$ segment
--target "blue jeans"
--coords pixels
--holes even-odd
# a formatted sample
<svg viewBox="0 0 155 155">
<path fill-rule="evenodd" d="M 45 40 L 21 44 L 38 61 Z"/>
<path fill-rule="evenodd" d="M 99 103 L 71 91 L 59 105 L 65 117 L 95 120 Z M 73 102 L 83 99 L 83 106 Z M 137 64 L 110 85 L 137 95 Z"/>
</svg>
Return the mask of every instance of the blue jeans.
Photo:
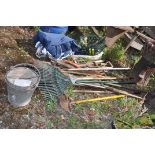
<svg viewBox="0 0 155 155">
<path fill-rule="evenodd" d="M 68 26 L 40 26 L 40 29 L 45 32 L 51 33 L 64 34 L 67 32 L 68 28 Z"/>
</svg>

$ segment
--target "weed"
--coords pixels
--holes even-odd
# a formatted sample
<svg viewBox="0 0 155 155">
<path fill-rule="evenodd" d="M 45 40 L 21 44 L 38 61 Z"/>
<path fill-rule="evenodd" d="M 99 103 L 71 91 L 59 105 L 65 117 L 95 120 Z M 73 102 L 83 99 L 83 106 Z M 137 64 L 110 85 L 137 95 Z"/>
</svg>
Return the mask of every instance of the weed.
<svg viewBox="0 0 155 155">
<path fill-rule="evenodd" d="M 81 104 L 75 104 L 74 107 L 74 111 L 80 111 L 84 110 L 85 107 Z"/>
<path fill-rule="evenodd" d="M 73 115 L 70 115 L 66 123 L 67 126 L 65 127 L 70 128 L 81 128 L 81 126 L 83 123 L 83 121 L 78 117 L 72 114 Z"/>
<path fill-rule="evenodd" d="M 76 115 L 72 114 L 73 115 L 69 116 L 68 121 L 67 119 L 66 126 L 67 124 L 66 128 L 70 128 L 74 129 L 78 128 L 79 130 L 79 128 L 90 129 L 102 129 L 107 128 L 107 127 L 111 122 L 109 123 L 108 119 L 107 121 L 97 120 L 99 121 L 94 120 L 96 119 L 90 120 L 89 121 L 84 119 L 85 118 L 81 118 Z"/>
<path fill-rule="evenodd" d="M 36 32 L 40 31 L 40 26 L 35 26 L 34 28 Z"/>
<path fill-rule="evenodd" d="M 74 89 L 72 85 L 69 85 L 66 91 L 66 95 L 69 97 L 74 97 L 75 95 L 73 91 Z"/>
<path fill-rule="evenodd" d="M 56 110 L 57 105 L 54 101 L 50 100 L 52 101 L 48 101 L 44 104 L 46 105 L 46 110 L 49 112 L 55 112 Z"/>
<path fill-rule="evenodd" d="M 113 62 L 114 63 L 118 61 L 124 61 L 125 57 L 125 54 L 123 44 L 121 41 L 119 41 L 115 44 L 114 48 L 110 49 L 106 48 L 104 49 L 103 58 L 104 60 Z"/>
<path fill-rule="evenodd" d="M 113 115 L 116 121 L 116 124 L 117 128 L 140 128 L 144 126 L 153 126 L 153 123 L 148 113 L 146 113 L 141 116 L 141 113 L 143 109 L 142 105 L 139 102 L 139 101 L 133 98 L 124 98 L 122 99 L 116 100 L 115 103 L 120 109 L 120 111 L 115 113 L 114 111 L 113 114 Z"/>
<path fill-rule="evenodd" d="M 102 129 L 106 128 L 107 124 L 105 124 L 102 122 L 103 123 L 99 122 L 98 123 L 95 121 L 89 121 L 91 122 L 84 123 L 82 127 L 86 129 Z"/>
<path fill-rule="evenodd" d="M 62 122 L 59 115 L 57 116 L 53 117 L 55 118 L 50 119 L 48 126 L 49 125 L 48 127 L 51 128 L 59 128 L 62 124 Z"/>
<path fill-rule="evenodd" d="M 95 109 L 97 115 L 98 115 L 106 114 L 104 113 L 108 111 L 108 105 L 107 104 L 103 104 L 99 102 L 97 103 L 98 102 L 91 104 L 91 108 Z"/>
<path fill-rule="evenodd" d="M 54 126 L 51 120 L 48 120 L 47 123 L 47 128 L 50 129 L 54 127 Z"/>
<path fill-rule="evenodd" d="M 155 86 L 155 75 L 152 75 L 149 82 L 148 86 L 147 86 L 149 90 L 154 90 Z"/>
</svg>

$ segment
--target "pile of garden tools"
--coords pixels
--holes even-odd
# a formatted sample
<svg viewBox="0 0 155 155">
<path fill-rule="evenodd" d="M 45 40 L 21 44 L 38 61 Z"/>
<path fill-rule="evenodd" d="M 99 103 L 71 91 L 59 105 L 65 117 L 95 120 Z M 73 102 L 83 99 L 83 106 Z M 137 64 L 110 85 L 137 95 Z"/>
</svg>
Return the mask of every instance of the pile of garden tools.
<svg viewBox="0 0 155 155">
<path fill-rule="evenodd" d="M 102 60 L 78 63 L 74 61 L 75 59 L 70 58 L 70 60 L 68 59 L 56 61 L 46 62 L 38 61 L 38 68 L 41 74 L 41 80 L 39 85 L 39 89 L 40 89 L 42 94 L 47 101 L 52 100 L 57 103 L 59 102 L 64 109 L 68 111 L 70 110 L 72 104 L 88 103 L 93 102 L 107 100 L 113 100 L 118 98 L 122 98 L 128 96 L 136 98 L 140 100 L 143 98 L 137 95 L 139 90 L 136 90 L 136 88 L 132 89 L 131 84 L 134 88 L 135 84 L 132 78 L 120 76 L 119 77 L 108 75 L 114 72 L 129 72 L 130 68 L 114 68 L 110 62 L 103 62 Z M 66 91 L 72 87 L 74 93 L 87 93 L 100 94 L 98 97 L 75 101 L 68 97 Z M 104 96 L 100 95 L 105 92 Z M 112 94 L 108 92 L 113 92 Z"/>
<path fill-rule="evenodd" d="M 48 48 L 52 47 L 56 55 L 51 55 L 52 53 L 45 51 L 52 57 L 49 57 L 50 62 L 46 62 L 40 61 L 38 67 L 41 73 L 41 81 L 39 87 L 42 93 L 46 100 L 55 100 L 56 102 L 60 102 L 62 107 L 68 110 L 72 104 L 77 104 L 82 103 L 121 98 L 128 96 L 133 97 L 139 100 L 144 100 L 143 96 L 147 93 L 143 90 L 137 89 L 136 85 L 138 82 L 143 80 L 143 83 L 148 83 L 147 80 L 154 71 L 154 57 L 155 53 L 154 46 L 155 40 L 151 37 L 155 36 L 152 29 L 148 27 L 117 27 L 108 27 L 104 38 L 98 32 L 97 27 L 91 27 L 95 35 L 89 35 L 80 37 L 80 42 L 77 44 L 74 40 L 67 37 L 63 35 L 52 35 L 56 38 L 58 42 L 62 41 L 61 46 L 57 45 L 61 48 L 60 53 L 56 53 L 58 49 L 52 46 L 53 42 L 51 42 Z M 119 67 L 114 67 L 112 63 L 108 61 L 107 62 L 102 60 L 102 57 L 105 47 L 112 48 L 116 42 L 118 40 L 123 37 L 128 41 L 126 45 L 125 52 L 131 48 L 134 48 L 142 51 L 142 57 L 133 69 L 129 68 Z M 73 101 L 66 95 L 66 91 L 70 86 L 73 87 L 73 92 L 78 93 L 87 93 L 100 94 L 99 97 L 81 100 Z M 50 39 L 49 35 L 43 32 L 39 32 L 37 38 L 45 36 L 46 39 L 41 40 L 43 45 L 46 46 L 46 40 Z M 40 49 L 36 52 L 43 54 L 44 50 L 42 46 L 37 41 L 36 47 Z M 125 76 L 125 72 L 132 73 L 132 77 Z M 67 48 L 68 53 L 64 55 L 65 48 Z M 107 94 L 103 96 L 100 95 L 104 92 L 107 92 Z M 118 76 L 116 76 L 112 73 L 117 73 Z"/>
</svg>

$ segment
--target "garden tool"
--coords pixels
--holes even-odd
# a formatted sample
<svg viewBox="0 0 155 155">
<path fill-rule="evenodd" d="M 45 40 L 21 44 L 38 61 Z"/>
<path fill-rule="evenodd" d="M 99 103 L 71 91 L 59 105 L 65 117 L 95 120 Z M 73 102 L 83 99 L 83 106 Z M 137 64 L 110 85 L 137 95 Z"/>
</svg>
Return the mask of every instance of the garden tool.
<svg viewBox="0 0 155 155">
<path fill-rule="evenodd" d="M 72 85 L 69 77 L 63 74 L 58 68 L 54 67 L 51 65 L 40 62 L 36 65 L 40 72 L 41 76 L 40 82 L 38 86 L 41 92 L 41 93 L 46 101 L 53 101 L 57 103 L 58 98 L 62 95 L 64 94 L 65 90 L 67 90 L 68 87 Z"/>
<path fill-rule="evenodd" d="M 103 70 L 107 71 L 112 70 L 110 71 L 121 70 L 130 70 L 130 68 L 120 68 L 106 67 L 97 67 L 95 68 L 77 68 L 69 69 L 67 70 L 74 71 L 105 71 Z"/>
<path fill-rule="evenodd" d="M 69 74 L 70 79 L 71 79 L 74 84 L 81 84 L 79 83 L 85 84 L 83 83 L 88 84 L 98 83 L 103 84 L 109 84 L 107 83 L 112 84 L 135 84 L 135 82 L 131 81 L 115 81 L 110 78 L 110 79 L 109 81 L 109 77 L 94 77 L 96 78 L 92 77 L 77 77 Z"/>
<path fill-rule="evenodd" d="M 129 81 L 111 81 L 113 80 L 109 81 L 97 80 L 78 80 L 76 81 L 77 85 L 79 83 L 95 83 L 106 84 L 110 84 L 108 83 L 113 84 L 135 84 L 135 82 Z"/>
<path fill-rule="evenodd" d="M 107 100 L 111 100 L 125 97 L 127 95 L 117 95 L 113 96 L 101 97 L 89 99 L 81 100 L 73 101 L 72 104 L 78 104 L 90 102 L 93 102 Z"/>
<path fill-rule="evenodd" d="M 98 87 L 102 86 L 106 88 L 106 86 L 104 85 L 109 84 L 135 84 L 134 82 L 130 81 L 117 81 L 109 80 L 111 81 L 107 80 L 104 79 L 103 81 L 102 78 L 97 78 L 95 79 L 87 77 L 81 78 L 76 78 L 75 76 L 71 75 L 69 75 L 70 78 L 74 85 L 83 85 L 88 86 L 92 86 L 96 85 L 94 86 L 100 86 Z"/>
<path fill-rule="evenodd" d="M 86 63 L 75 63 L 72 61 L 66 60 L 62 60 L 63 62 L 72 66 L 75 68 L 89 67 L 98 66 L 99 65 L 104 66 L 110 64 L 110 66 L 113 64 L 108 63 L 110 62 L 104 63 L 103 64 L 103 60 L 100 60 Z"/>
<path fill-rule="evenodd" d="M 106 85 L 101 86 L 100 83 L 94 83 L 96 84 L 88 83 L 84 83 L 80 82 L 82 83 L 78 82 L 77 83 L 77 78 L 75 76 L 71 75 L 69 75 L 70 79 L 72 83 L 72 84 L 76 86 L 76 85 L 79 86 L 88 86 L 94 88 L 106 89 L 110 91 L 113 91 L 114 92 L 123 94 L 129 96 L 139 99 L 143 99 L 142 98 L 136 95 L 130 93 L 126 91 L 114 88 L 110 86 L 106 86 Z"/>
</svg>

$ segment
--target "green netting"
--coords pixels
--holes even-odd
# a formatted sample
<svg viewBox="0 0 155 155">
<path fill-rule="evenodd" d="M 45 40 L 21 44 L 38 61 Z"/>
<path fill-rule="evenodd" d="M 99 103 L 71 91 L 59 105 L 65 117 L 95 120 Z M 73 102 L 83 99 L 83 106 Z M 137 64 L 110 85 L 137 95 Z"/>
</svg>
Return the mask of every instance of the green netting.
<svg viewBox="0 0 155 155">
<path fill-rule="evenodd" d="M 94 55 L 99 53 L 102 52 L 105 47 L 105 43 L 104 39 L 105 40 L 104 38 L 100 38 L 95 35 L 91 34 L 86 35 L 88 36 L 82 36 L 80 40 L 80 43 L 79 43 L 82 48 L 82 53 L 86 55 Z"/>
</svg>

